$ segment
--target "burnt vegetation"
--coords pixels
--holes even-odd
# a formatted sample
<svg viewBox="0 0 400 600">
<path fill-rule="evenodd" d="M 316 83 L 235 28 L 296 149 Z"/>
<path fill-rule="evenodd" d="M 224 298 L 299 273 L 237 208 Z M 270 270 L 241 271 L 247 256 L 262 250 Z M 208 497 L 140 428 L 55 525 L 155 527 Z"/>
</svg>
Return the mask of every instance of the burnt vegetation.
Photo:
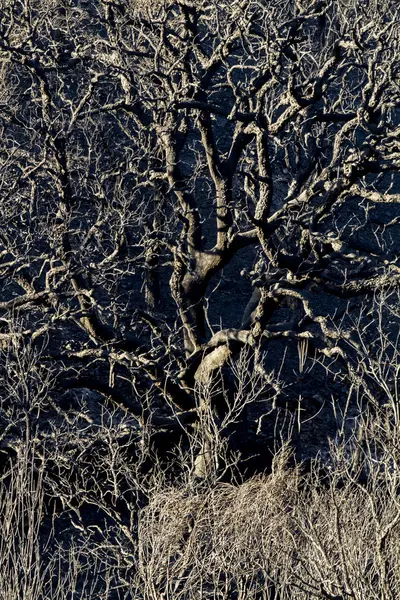
<svg viewBox="0 0 400 600">
<path fill-rule="evenodd" d="M 400 590 L 398 473 L 400 277 L 400 9 L 397 0 L 195 0 L 0 0 L 0 493 L 0 596 L 8 599 L 271 599 L 397 599 Z"/>
</svg>

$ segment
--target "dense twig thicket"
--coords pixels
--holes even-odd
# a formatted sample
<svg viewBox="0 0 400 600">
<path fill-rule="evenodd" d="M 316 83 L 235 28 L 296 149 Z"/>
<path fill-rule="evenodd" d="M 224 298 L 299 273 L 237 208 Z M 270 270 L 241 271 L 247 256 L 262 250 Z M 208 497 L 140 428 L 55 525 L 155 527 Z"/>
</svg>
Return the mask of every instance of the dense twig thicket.
<svg viewBox="0 0 400 600">
<path fill-rule="evenodd" d="M 400 590 L 399 529 L 400 525 L 399 478 L 399 438 L 391 410 L 382 410 L 379 415 L 367 416 L 360 420 L 356 435 L 342 444 L 332 444 L 330 453 L 323 461 L 315 459 L 306 473 L 300 466 L 290 466 L 290 449 L 285 447 L 275 455 L 270 474 L 253 478 L 241 484 L 220 483 L 195 487 L 188 477 L 168 483 L 165 471 L 158 469 L 146 480 L 116 449 L 109 438 L 101 442 L 106 454 L 92 453 L 97 479 L 90 482 L 90 472 L 69 493 L 76 507 L 64 506 L 64 511 L 53 516 L 53 527 L 48 526 L 46 494 L 48 464 L 44 461 L 38 466 L 36 440 L 30 439 L 2 483 L 0 534 L 0 594 L 8 600 L 59 600 L 113 598 L 156 600 L 160 598 L 189 599 L 232 599 L 297 600 L 341 598 L 395 600 Z M 131 520 L 121 518 L 123 501 L 130 510 Z M 137 493 L 146 488 L 146 505 L 140 502 Z M 122 480 L 130 486 L 129 494 L 119 486 Z M 69 519 L 73 525 L 72 532 L 64 528 Z M 95 508 L 90 516 L 86 507 L 91 503 Z"/>
<path fill-rule="evenodd" d="M 183 0 L 0 0 L 0 390 L 1 510 L 0 543 L 11 552 L 1 554 L 0 595 L 9 598 L 302 598 L 394 598 L 398 597 L 397 501 L 397 429 L 399 421 L 398 380 L 400 186 L 400 11 L 397 0 L 236 0 L 215 2 Z M 299 458 L 308 460 L 307 467 L 296 467 Z"/>
</svg>

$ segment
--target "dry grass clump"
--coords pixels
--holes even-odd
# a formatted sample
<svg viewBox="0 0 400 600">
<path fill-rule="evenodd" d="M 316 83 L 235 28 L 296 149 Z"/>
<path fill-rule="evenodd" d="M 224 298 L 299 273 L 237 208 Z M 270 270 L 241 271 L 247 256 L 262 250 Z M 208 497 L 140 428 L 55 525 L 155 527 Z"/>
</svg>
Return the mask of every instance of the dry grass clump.
<svg viewBox="0 0 400 600">
<path fill-rule="evenodd" d="M 260 592 L 267 593 L 279 567 L 278 559 L 282 548 L 288 547 L 290 534 L 289 519 L 298 495 L 299 473 L 297 469 L 288 469 L 287 464 L 288 453 L 284 452 L 276 458 L 272 475 L 255 478 L 240 485 L 220 484 L 210 490 L 192 495 L 188 490 L 172 490 L 155 495 L 141 515 L 139 532 L 140 562 L 140 574 L 143 580 L 146 598 L 170 597 L 177 598 L 230 597 L 230 594 L 246 594 L 247 598 L 255 598 Z"/>
<path fill-rule="evenodd" d="M 400 502 L 399 498 L 400 478 L 388 455 L 381 454 L 381 462 L 373 456 L 371 441 L 367 438 L 358 442 L 363 453 L 355 471 L 353 450 L 333 446 L 329 464 L 323 472 L 321 463 L 316 460 L 309 473 L 301 473 L 298 467 L 289 468 L 287 450 L 276 457 L 272 475 L 255 478 L 240 485 L 221 484 L 202 492 L 194 493 L 187 489 L 160 490 L 141 513 L 139 532 L 139 572 L 143 597 L 147 600 L 159 598 L 190 599 L 221 598 L 304 600 L 314 598 L 363 600 L 367 598 L 394 600 L 400 596 Z M 368 471 L 367 480 L 360 476 Z"/>
</svg>

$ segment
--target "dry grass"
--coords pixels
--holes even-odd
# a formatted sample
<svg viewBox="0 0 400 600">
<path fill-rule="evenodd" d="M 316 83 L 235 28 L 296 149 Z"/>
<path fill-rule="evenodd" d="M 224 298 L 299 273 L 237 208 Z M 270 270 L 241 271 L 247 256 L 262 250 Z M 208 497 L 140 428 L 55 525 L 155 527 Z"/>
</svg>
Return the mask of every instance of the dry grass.
<svg viewBox="0 0 400 600">
<path fill-rule="evenodd" d="M 240 484 L 195 484 L 189 479 L 171 486 L 159 472 L 147 488 L 147 504 L 139 511 L 139 505 L 131 507 L 139 519 L 132 519 L 129 531 L 123 521 L 114 520 L 112 528 L 102 530 L 100 537 L 88 534 L 88 529 L 57 544 L 46 513 L 44 465 L 34 461 L 34 442 L 27 443 L 0 484 L 0 597 L 6 600 L 100 600 L 221 599 L 264 600 L 353 599 L 397 600 L 400 590 L 400 521 L 398 435 L 392 426 L 390 414 L 375 415 L 374 422 L 364 421 L 358 437 L 341 446 L 332 445 L 331 455 L 324 462 L 316 460 L 307 473 L 294 464 L 288 447 L 275 456 L 271 474 L 254 478 Z M 130 550 L 121 541 L 133 539 Z"/>
</svg>

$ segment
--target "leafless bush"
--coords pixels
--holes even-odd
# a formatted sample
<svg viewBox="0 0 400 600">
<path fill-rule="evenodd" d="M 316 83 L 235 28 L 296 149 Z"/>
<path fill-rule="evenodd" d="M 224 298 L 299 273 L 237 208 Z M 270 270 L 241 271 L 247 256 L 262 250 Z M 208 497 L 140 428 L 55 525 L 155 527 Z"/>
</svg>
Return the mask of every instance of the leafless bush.
<svg viewBox="0 0 400 600">
<path fill-rule="evenodd" d="M 58 544 L 48 516 L 46 520 L 45 487 L 43 479 L 44 465 L 37 466 L 34 443 L 28 438 L 17 459 L 12 462 L 0 480 L 0 596 L 6 600 L 69 600 L 78 594 L 80 598 L 94 598 L 99 592 L 99 570 L 96 561 L 87 562 L 88 550 L 81 546 L 70 545 L 67 551 L 63 550 L 61 540 Z"/>
</svg>

